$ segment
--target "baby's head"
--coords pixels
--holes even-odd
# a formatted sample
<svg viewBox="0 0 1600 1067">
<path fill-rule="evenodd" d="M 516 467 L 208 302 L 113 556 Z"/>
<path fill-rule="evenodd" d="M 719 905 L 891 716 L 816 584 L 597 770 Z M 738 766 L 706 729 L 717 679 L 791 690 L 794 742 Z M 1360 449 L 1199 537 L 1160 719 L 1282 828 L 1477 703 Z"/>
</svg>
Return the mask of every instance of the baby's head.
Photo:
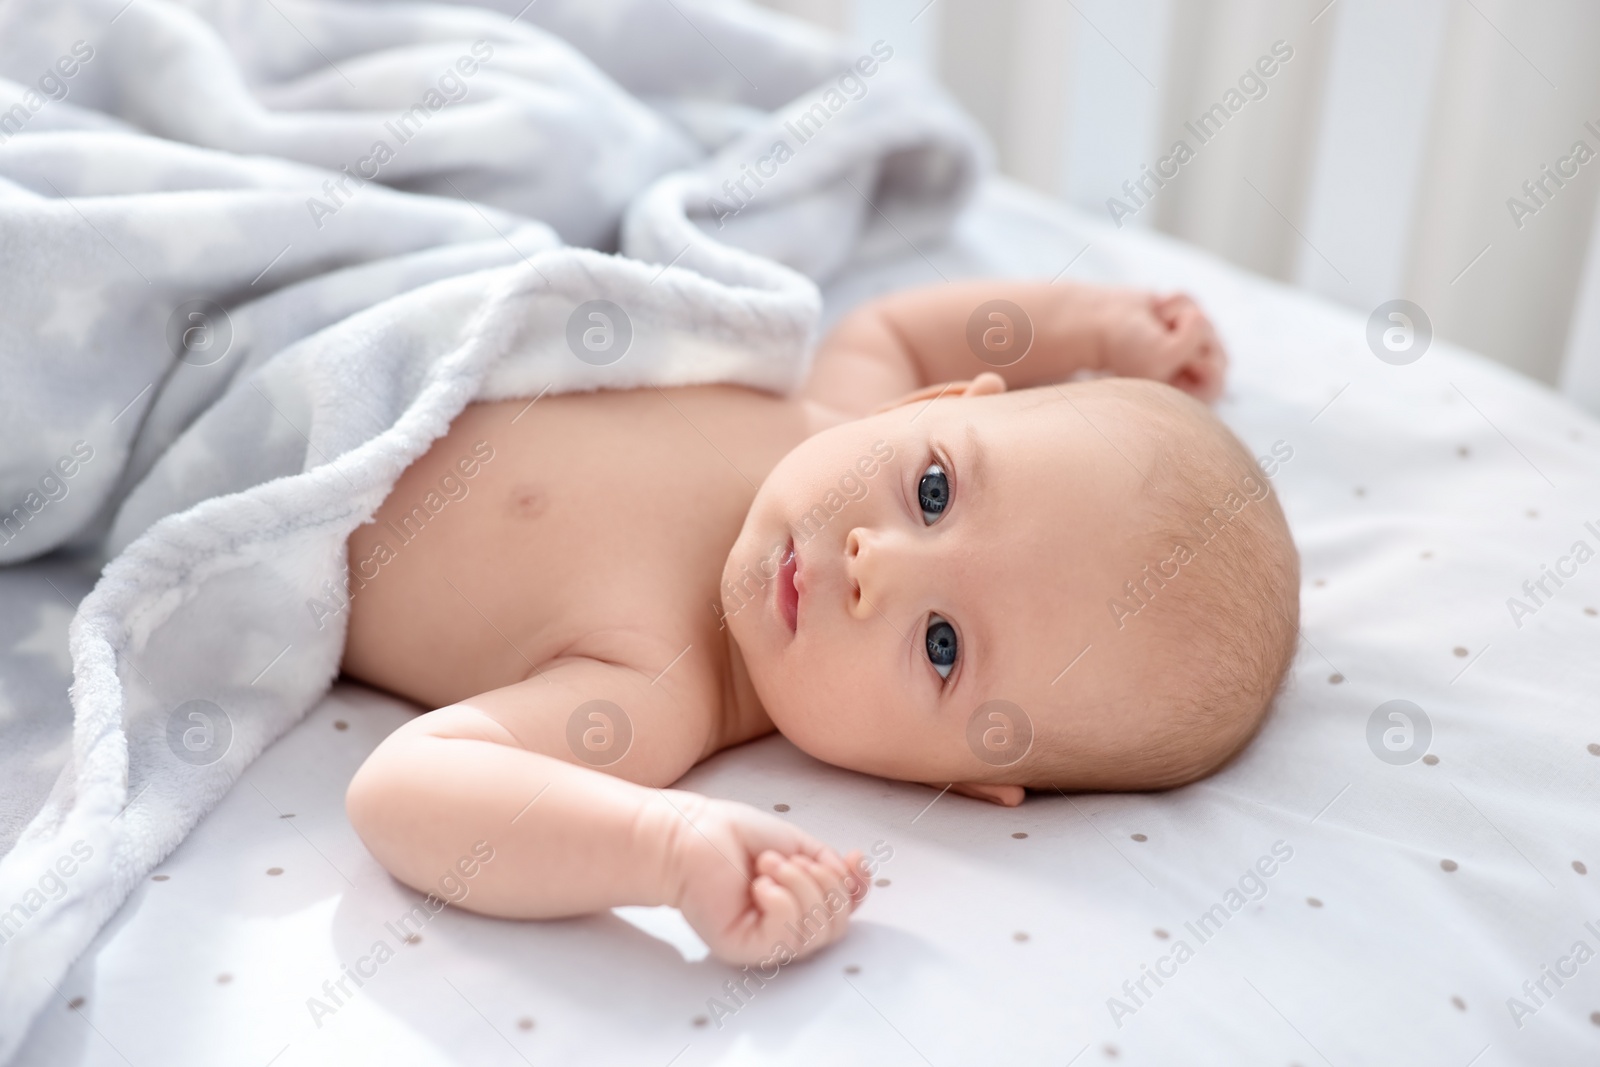
<svg viewBox="0 0 1600 1067">
<path fill-rule="evenodd" d="M 1281 509 L 1251 454 L 1202 403 L 1169 386 L 1147 380 L 1107 379 L 1007 392 L 997 375 L 985 374 L 931 401 L 920 399 L 819 433 L 786 455 L 760 487 L 724 571 L 723 611 L 755 688 L 775 726 L 806 752 L 835 765 L 897 779 L 962 786 L 1007 804 L 1019 801 L 1022 787 L 1092 790 L 1159 789 L 1194 781 L 1221 767 L 1252 738 L 1284 676 L 1297 644 L 1299 561 Z"/>
</svg>

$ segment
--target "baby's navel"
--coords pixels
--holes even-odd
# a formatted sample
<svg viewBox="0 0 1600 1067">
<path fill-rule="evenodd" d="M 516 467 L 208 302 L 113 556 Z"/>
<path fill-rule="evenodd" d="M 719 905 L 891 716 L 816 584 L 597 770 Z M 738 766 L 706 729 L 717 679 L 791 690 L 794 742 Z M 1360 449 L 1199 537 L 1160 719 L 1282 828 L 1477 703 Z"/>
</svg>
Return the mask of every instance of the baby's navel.
<svg viewBox="0 0 1600 1067">
<path fill-rule="evenodd" d="M 507 510 L 512 518 L 529 521 L 538 520 L 548 508 L 548 499 L 546 494 L 536 486 L 525 484 L 512 487 L 508 496 Z"/>
</svg>

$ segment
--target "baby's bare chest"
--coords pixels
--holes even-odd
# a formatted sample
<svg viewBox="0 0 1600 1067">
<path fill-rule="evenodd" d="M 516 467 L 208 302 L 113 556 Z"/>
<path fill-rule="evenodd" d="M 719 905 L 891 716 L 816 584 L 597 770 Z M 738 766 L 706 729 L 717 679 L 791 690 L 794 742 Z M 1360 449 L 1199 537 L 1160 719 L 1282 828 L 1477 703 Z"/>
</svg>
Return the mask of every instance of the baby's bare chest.
<svg viewBox="0 0 1600 1067">
<path fill-rule="evenodd" d="M 708 640 L 718 627 L 715 605 L 722 567 L 760 481 L 805 434 L 800 405 L 733 386 L 601 393 L 471 405 L 402 477 L 370 523 L 357 528 L 348 541 L 351 599 L 344 669 L 357 678 L 433 707 L 527 678 L 539 664 L 562 655 L 615 655 L 618 648 Z"/>
</svg>

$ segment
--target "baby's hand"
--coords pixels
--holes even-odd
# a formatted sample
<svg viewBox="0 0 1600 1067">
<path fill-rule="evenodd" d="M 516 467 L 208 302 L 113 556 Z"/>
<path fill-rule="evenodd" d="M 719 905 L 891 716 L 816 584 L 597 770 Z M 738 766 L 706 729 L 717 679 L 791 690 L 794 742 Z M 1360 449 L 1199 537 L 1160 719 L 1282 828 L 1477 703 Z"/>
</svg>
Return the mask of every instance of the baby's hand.
<svg viewBox="0 0 1600 1067">
<path fill-rule="evenodd" d="M 868 880 L 861 870 L 862 855 L 855 851 L 844 857 L 788 823 L 743 804 L 695 797 L 677 804 L 685 818 L 674 844 L 674 901 L 717 959 L 733 964 L 781 963 L 810 954 L 845 935 L 851 913 L 867 893 Z"/>
<path fill-rule="evenodd" d="M 1228 358 L 1212 325 L 1191 298 L 1183 294 L 1158 295 L 1139 290 L 1114 290 L 1102 306 L 1104 337 L 1104 368 L 1114 375 L 1160 380 L 1209 403 L 1221 395 Z"/>
</svg>

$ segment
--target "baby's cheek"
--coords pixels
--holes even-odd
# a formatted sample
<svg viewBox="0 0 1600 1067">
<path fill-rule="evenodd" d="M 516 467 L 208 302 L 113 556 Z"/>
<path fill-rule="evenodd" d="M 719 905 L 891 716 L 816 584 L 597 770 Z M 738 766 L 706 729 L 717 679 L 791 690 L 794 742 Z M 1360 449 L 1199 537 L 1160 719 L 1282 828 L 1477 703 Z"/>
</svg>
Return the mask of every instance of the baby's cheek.
<svg viewBox="0 0 1600 1067">
<path fill-rule="evenodd" d="M 835 656 L 812 655 L 797 663 L 786 685 L 790 698 L 791 718 L 813 735 L 823 735 L 848 729 L 858 709 L 851 694 L 860 688 L 853 685 L 852 668 Z"/>
</svg>

